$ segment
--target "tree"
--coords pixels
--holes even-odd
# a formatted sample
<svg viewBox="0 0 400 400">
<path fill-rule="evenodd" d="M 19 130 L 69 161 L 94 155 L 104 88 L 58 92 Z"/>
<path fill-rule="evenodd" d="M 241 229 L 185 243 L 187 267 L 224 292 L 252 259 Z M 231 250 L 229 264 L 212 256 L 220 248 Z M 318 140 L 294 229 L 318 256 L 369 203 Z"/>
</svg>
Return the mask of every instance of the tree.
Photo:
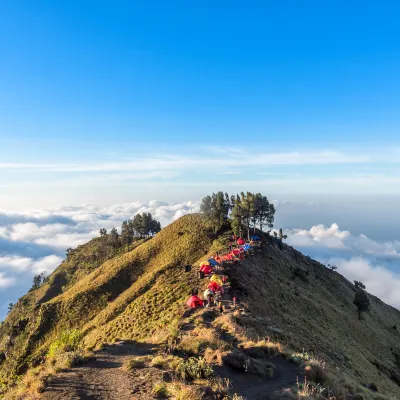
<svg viewBox="0 0 400 400">
<path fill-rule="evenodd" d="M 8 314 L 11 312 L 14 306 L 14 304 L 13 303 L 9 303 L 8 308 Z"/>
<path fill-rule="evenodd" d="M 232 219 L 232 226 L 235 232 L 240 235 L 242 234 L 242 231 L 247 230 L 248 240 L 250 237 L 250 229 L 255 213 L 255 208 L 254 195 L 248 191 L 247 193 L 241 192 L 234 200 L 234 204 L 231 215 Z"/>
<path fill-rule="evenodd" d="M 369 312 L 370 310 L 370 301 L 366 292 L 362 289 L 357 289 L 355 296 L 354 302 L 352 302 L 356 305 L 358 312 L 358 319 L 361 320 L 363 311 L 364 312 Z"/>
<path fill-rule="evenodd" d="M 48 276 L 46 272 L 43 272 L 39 274 L 34 276 L 32 285 L 31 290 L 35 290 L 39 288 L 48 281 L 50 277 Z"/>
<path fill-rule="evenodd" d="M 227 220 L 229 211 L 231 207 L 231 204 L 229 200 L 229 194 L 221 192 L 214 193 L 210 197 L 209 195 L 203 198 L 200 208 L 201 212 L 209 219 L 213 226 L 214 232 L 215 234 L 222 227 Z"/>
<path fill-rule="evenodd" d="M 255 209 L 257 218 L 256 219 L 258 224 L 261 232 L 263 229 L 264 225 L 272 229 L 274 220 L 275 208 L 273 204 L 269 202 L 267 197 L 262 195 L 259 193 L 255 195 L 256 201 L 256 205 Z"/>
<path fill-rule="evenodd" d="M 358 281 L 354 281 L 354 284 L 357 290 L 358 289 L 365 290 L 366 288 L 366 287 L 362 282 Z"/>
<path fill-rule="evenodd" d="M 131 232 L 133 236 L 145 237 L 148 236 L 153 235 L 157 233 L 161 230 L 161 226 L 160 222 L 156 220 L 152 217 L 151 213 L 141 213 L 143 214 L 138 214 L 134 216 L 133 220 L 128 223 Z"/>
<path fill-rule="evenodd" d="M 120 238 L 122 245 L 127 247 L 129 251 L 129 246 L 131 243 L 133 239 L 133 234 L 131 224 L 130 226 L 129 221 L 123 221 L 121 228 L 121 233 Z"/>
<path fill-rule="evenodd" d="M 105 237 L 107 234 L 107 230 L 103 228 L 101 228 L 99 232 L 101 237 Z"/>
<path fill-rule="evenodd" d="M 161 231 L 162 227 L 160 222 L 154 219 L 152 219 L 151 224 L 151 229 L 150 231 L 151 235 L 154 235 Z"/>
<path fill-rule="evenodd" d="M 115 254 L 120 244 L 119 237 L 119 235 L 117 230 L 114 226 L 110 232 L 110 234 L 108 238 L 108 241 L 110 245 L 113 249 Z"/>
<path fill-rule="evenodd" d="M 287 235 L 283 235 L 283 232 L 281 227 L 279 230 L 279 238 L 281 241 L 285 239 L 287 239 Z"/>
<path fill-rule="evenodd" d="M 70 255 L 71 255 L 73 250 L 72 248 L 68 248 L 66 251 L 66 257 L 68 261 Z"/>
</svg>

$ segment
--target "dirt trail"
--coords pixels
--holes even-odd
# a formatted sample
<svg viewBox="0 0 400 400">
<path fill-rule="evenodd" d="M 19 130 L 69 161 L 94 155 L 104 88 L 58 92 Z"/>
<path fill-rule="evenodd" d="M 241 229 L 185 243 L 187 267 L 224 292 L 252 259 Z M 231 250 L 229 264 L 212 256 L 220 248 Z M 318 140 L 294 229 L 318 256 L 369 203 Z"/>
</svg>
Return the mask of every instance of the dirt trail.
<svg viewBox="0 0 400 400">
<path fill-rule="evenodd" d="M 45 400 L 74 400 L 78 399 L 89 400 L 99 399 L 102 400 L 116 400 L 151 399 L 154 398 L 149 395 L 154 382 L 161 379 L 163 373 L 156 369 L 151 369 L 151 373 L 143 373 L 139 374 L 135 371 L 129 372 L 124 371 L 121 367 L 124 361 L 135 355 L 146 355 L 153 354 L 156 350 L 155 346 L 146 344 L 119 342 L 121 343 L 109 346 L 96 353 L 96 360 L 92 361 L 81 366 L 75 367 L 65 372 L 58 374 L 50 383 L 43 394 L 41 398 Z"/>
</svg>

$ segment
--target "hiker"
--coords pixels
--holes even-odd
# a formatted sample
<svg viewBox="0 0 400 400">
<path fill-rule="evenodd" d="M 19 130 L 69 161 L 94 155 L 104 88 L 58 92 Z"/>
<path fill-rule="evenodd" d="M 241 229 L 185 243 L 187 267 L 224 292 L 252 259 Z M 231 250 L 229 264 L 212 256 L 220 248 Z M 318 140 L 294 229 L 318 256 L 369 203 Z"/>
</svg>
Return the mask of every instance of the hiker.
<svg viewBox="0 0 400 400">
<path fill-rule="evenodd" d="M 222 314 L 224 310 L 223 304 L 220 300 L 218 303 L 218 307 L 220 314 Z"/>
<path fill-rule="evenodd" d="M 236 307 L 237 301 L 236 297 L 234 297 L 232 298 L 233 304 L 233 306 Z"/>
<path fill-rule="evenodd" d="M 214 305 L 214 299 L 215 293 L 210 289 L 206 289 L 204 293 L 204 298 L 207 299 L 207 303 L 206 307 L 209 307 Z"/>
</svg>

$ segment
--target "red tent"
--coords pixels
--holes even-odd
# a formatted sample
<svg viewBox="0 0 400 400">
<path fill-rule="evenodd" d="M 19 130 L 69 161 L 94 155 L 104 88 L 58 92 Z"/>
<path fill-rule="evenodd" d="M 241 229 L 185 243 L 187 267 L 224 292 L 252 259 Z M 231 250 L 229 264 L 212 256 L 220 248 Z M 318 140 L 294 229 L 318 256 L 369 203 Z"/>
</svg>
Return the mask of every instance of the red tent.
<svg viewBox="0 0 400 400">
<path fill-rule="evenodd" d="M 209 289 L 210 289 L 215 292 L 219 289 L 220 286 L 215 282 L 213 281 L 209 283 L 208 288 Z"/>
<path fill-rule="evenodd" d="M 187 304 L 188 306 L 192 308 L 201 307 L 203 307 L 203 300 L 201 300 L 198 296 L 194 295 L 193 295 L 188 299 Z"/>
<path fill-rule="evenodd" d="M 210 265 L 204 265 L 200 267 L 200 271 L 203 271 L 205 275 L 206 274 L 210 274 L 212 273 L 212 269 Z"/>
<path fill-rule="evenodd" d="M 246 243 L 244 239 L 240 237 L 237 239 L 237 244 L 240 245 L 244 245 Z"/>
<path fill-rule="evenodd" d="M 239 256 L 240 254 L 240 250 L 238 249 L 234 249 L 232 252 L 234 256 Z"/>
</svg>

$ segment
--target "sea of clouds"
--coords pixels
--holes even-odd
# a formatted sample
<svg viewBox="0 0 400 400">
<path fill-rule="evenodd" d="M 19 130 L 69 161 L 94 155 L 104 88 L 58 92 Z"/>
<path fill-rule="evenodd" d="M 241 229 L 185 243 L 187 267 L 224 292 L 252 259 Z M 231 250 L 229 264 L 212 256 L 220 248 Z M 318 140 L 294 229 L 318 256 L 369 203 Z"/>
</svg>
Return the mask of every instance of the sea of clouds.
<svg viewBox="0 0 400 400">
<path fill-rule="evenodd" d="M 137 202 L 107 206 L 93 206 L 59 207 L 46 210 L 31 210 L 20 212 L 0 210 L 0 318 L 4 317 L 9 303 L 14 302 L 30 288 L 33 276 L 41 272 L 51 272 L 65 259 L 65 250 L 70 247 L 74 248 L 99 235 L 99 228 L 110 229 L 114 227 L 120 228 L 123 221 L 132 218 L 136 213 L 150 212 L 164 227 L 185 214 L 199 211 L 200 201 L 192 201 L 173 204 L 157 201 Z M 400 309 L 400 274 L 395 272 L 400 260 L 400 241 L 379 242 L 362 234 L 356 235 L 340 229 L 334 222 L 331 226 L 316 225 L 308 229 L 288 229 L 284 231 L 288 236 L 287 243 L 325 264 L 335 264 L 341 274 L 351 281 L 360 280 L 366 285 L 369 292 L 379 297 L 384 301 Z M 277 215 L 285 213 L 285 202 L 275 202 L 277 209 Z"/>
</svg>

